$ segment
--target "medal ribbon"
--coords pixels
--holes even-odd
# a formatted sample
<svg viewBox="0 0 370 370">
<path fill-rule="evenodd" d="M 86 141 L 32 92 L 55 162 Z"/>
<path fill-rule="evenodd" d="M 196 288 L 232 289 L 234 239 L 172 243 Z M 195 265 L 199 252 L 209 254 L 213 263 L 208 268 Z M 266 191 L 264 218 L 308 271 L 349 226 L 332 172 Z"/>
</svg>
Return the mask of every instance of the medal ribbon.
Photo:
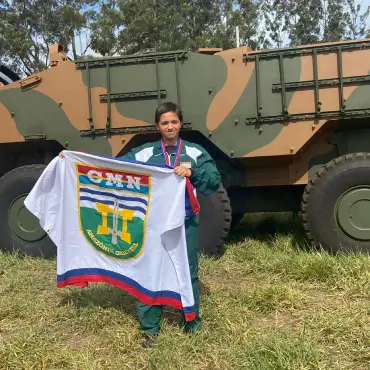
<svg viewBox="0 0 370 370">
<path fill-rule="evenodd" d="M 193 191 L 193 187 L 188 177 L 186 177 L 186 188 L 191 208 L 194 215 L 200 212 L 200 206 L 195 196 Z M 183 143 L 182 144 L 182 139 L 179 139 L 178 142 L 176 150 L 176 154 L 173 166 L 171 165 L 169 156 L 168 155 L 165 148 L 165 144 L 162 138 L 161 140 L 161 144 L 162 154 L 164 158 L 167 165 L 173 168 L 176 167 L 177 163 L 179 159 Z"/>
<path fill-rule="evenodd" d="M 165 148 L 165 144 L 162 138 L 161 143 L 161 145 L 162 153 L 164 157 L 165 161 L 167 165 L 173 168 L 176 166 L 181 152 L 182 146 L 182 139 L 179 139 L 177 144 L 176 153 L 176 154 L 173 166 L 171 166 L 170 160 L 169 156 L 168 156 Z"/>
</svg>

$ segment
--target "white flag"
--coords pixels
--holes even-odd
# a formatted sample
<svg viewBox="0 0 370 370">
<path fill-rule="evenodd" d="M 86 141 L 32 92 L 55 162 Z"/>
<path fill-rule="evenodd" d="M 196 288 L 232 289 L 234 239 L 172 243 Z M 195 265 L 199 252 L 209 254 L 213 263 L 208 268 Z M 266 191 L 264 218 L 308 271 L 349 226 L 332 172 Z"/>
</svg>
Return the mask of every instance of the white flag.
<svg viewBox="0 0 370 370">
<path fill-rule="evenodd" d="M 152 305 L 168 305 L 184 310 L 186 321 L 195 319 L 194 302 L 187 253 L 185 231 L 185 180 L 174 174 L 173 169 L 163 166 L 124 161 L 64 150 L 64 158 L 57 157 L 52 160 L 40 177 L 25 201 L 25 205 L 40 221 L 40 225 L 48 234 L 57 247 L 57 287 L 69 285 L 86 286 L 90 282 L 104 282 L 125 290 L 144 303 Z"/>
</svg>

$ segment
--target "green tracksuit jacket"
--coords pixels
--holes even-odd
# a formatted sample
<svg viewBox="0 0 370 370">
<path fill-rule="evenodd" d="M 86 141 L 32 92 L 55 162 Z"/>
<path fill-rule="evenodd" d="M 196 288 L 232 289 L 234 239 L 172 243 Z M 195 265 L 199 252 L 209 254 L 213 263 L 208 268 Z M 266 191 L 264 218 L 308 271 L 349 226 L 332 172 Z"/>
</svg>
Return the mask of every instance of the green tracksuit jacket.
<svg viewBox="0 0 370 370">
<path fill-rule="evenodd" d="M 217 191 L 221 184 L 221 178 L 214 162 L 206 150 L 199 145 L 183 140 L 181 150 L 177 164 L 186 166 L 192 170 L 192 174 L 190 181 L 195 189 L 195 191 L 207 196 Z M 186 210 L 185 227 L 189 264 L 195 303 L 196 319 L 185 323 L 183 315 L 183 322 L 186 331 L 192 332 L 198 330 L 201 326 L 201 321 L 199 313 L 199 294 L 197 245 L 198 237 L 198 221 L 197 217 L 193 216 L 189 202 L 187 195 L 185 204 Z M 135 160 L 155 164 L 166 164 L 162 152 L 161 141 L 157 141 L 146 143 L 133 149 L 124 156 L 117 159 L 125 160 Z M 147 334 L 154 335 L 159 334 L 162 308 L 161 306 L 149 306 L 139 302 L 138 305 L 138 314 L 141 330 Z M 176 154 L 168 148 L 168 150 L 171 166 L 173 166 Z"/>
<path fill-rule="evenodd" d="M 213 160 L 205 149 L 198 145 L 182 140 L 183 144 L 179 159 L 177 165 L 183 164 L 190 167 L 192 170 L 192 176 L 190 180 L 195 189 L 204 195 L 209 195 L 215 192 L 221 184 L 221 180 L 220 175 Z M 146 143 L 133 149 L 125 155 L 117 159 L 123 159 L 134 160 L 156 164 L 165 164 L 165 160 L 163 157 L 160 141 Z M 170 154 L 171 166 L 175 158 L 176 153 Z"/>
</svg>

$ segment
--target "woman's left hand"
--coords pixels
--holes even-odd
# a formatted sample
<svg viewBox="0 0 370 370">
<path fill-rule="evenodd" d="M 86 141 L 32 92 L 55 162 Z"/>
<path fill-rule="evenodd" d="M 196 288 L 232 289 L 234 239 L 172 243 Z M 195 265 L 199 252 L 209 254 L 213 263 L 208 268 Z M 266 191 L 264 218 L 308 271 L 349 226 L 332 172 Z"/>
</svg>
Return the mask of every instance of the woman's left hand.
<svg viewBox="0 0 370 370">
<path fill-rule="evenodd" d="M 181 177 L 188 177 L 188 179 L 191 175 L 191 170 L 188 168 L 182 166 L 178 166 L 174 168 L 174 172 Z"/>
</svg>

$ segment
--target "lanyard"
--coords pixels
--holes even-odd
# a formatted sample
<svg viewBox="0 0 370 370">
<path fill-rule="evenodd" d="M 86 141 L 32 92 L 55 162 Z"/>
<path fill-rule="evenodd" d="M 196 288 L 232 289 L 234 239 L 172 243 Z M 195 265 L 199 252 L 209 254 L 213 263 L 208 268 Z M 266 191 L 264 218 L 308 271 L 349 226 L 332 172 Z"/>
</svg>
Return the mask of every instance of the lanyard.
<svg viewBox="0 0 370 370">
<path fill-rule="evenodd" d="M 198 202 L 193 192 L 193 187 L 190 182 L 189 178 L 186 178 L 186 192 L 189 198 L 190 205 L 193 216 L 194 215 L 198 214 L 200 210 L 200 207 Z M 178 161 L 181 152 L 182 146 L 182 140 L 179 138 L 176 150 L 176 154 L 173 166 L 171 166 L 170 159 L 166 152 L 165 145 L 163 139 L 161 139 L 161 144 L 162 154 L 164 158 L 167 165 L 173 168 L 175 167 Z"/>
<path fill-rule="evenodd" d="M 182 146 L 182 140 L 179 138 L 177 145 L 176 152 L 175 160 L 174 161 L 173 166 L 171 166 L 170 159 L 166 151 L 165 146 L 163 139 L 161 139 L 161 144 L 162 154 L 164 158 L 167 165 L 173 168 L 175 167 L 177 163 L 181 152 Z"/>
</svg>

